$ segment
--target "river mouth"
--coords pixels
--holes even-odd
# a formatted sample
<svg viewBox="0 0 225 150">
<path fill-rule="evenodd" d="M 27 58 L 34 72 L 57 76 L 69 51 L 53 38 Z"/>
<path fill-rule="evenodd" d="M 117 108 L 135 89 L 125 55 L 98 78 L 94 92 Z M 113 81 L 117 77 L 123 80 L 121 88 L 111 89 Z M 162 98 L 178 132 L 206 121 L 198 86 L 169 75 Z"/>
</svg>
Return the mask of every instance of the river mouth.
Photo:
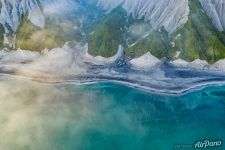
<svg viewBox="0 0 225 150">
<path fill-rule="evenodd" d="M 5 150 L 10 150 L 14 149 L 21 150 L 40 150 L 38 149 L 48 150 L 52 149 L 59 150 L 64 149 L 68 150 L 93 149 L 103 150 L 108 149 L 135 149 L 166 149 L 171 150 L 179 144 L 186 144 L 193 148 L 194 144 L 205 139 L 215 141 L 213 140 L 225 141 L 225 122 L 224 118 L 225 112 L 225 101 L 220 99 L 225 90 L 225 86 L 215 87 L 209 87 L 199 90 L 192 91 L 182 95 L 170 95 L 147 91 L 113 82 L 99 82 L 88 84 L 81 84 L 65 83 L 55 84 L 33 82 L 29 80 L 10 79 L 5 79 L 1 77 L 0 88 L 0 126 L 1 130 L 0 135 L 0 145 Z M 206 94 L 209 89 L 213 93 L 221 90 L 222 94 L 216 94 L 217 97 Z M 221 145 L 218 149 L 225 149 Z"/>
</svg>

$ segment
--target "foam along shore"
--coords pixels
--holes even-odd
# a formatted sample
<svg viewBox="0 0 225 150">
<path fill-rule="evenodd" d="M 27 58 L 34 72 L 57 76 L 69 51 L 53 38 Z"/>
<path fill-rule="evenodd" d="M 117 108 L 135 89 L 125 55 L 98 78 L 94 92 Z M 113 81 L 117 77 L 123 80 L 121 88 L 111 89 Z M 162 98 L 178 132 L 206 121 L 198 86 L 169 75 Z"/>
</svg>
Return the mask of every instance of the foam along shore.
<svg viewBox="0 0 225 150">
<path fill-rule="evenodd" d="M 214 70 L 222 72 L 225 72 L 225 59 L 220 60 L 216 62 L 213 64 L 209 64 L 205 61 L 203 60 L 197 59 L 191 62 L 186 61 L 181 59 L 177 59 L 173 61 L 170 61 L 170 65 L 171 64 L 176 67 L 182 67 L 196 69 L 205 69 Z"/>
<path fill-rule="evenodd" d="M 148 70 L 153 68 L 161 63 L 161 61 L 154 56 L 149 52 L 140 57 L 136 58 L 133 59 L 128 62 L 132 65 L 133 70 L 134 69 L 143 70 Z"/>
</svg>

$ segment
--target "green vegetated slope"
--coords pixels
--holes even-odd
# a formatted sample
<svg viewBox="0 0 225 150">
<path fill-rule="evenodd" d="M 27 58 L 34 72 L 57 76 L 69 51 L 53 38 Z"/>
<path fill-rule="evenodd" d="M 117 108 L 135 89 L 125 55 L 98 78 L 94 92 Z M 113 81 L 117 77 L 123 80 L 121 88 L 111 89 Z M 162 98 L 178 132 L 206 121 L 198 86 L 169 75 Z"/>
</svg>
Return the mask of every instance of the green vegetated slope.
<svg viewBox="0 0 225 150">
<path fill-rule="evenodd" d="M 59 18 L 54 17 L 50 18 L 46 18 L 45 28 L 43 29 L 40 28 L 35 26 L 24 17 L 16 33 L 17 37 L 16 42 L 16 47 L 20 47 L 20 48 L 29 50 L 40 51 L 46 48 L 50 49 L 64 45 L 65 42 L 73 40 L 74 40 L 81 37 L 80 33 L 77 33 L 73 28 L 73 24 L 71 21 L 67 20 L 62 20 Z"/>
<path fill-rule="evenodd" d="M 138 57 L 150 51 L 151 53 L 152 54 L 158 58 L 162 58 L 168 55 L 169 45 L 170 44 L 169 41 L 168 34 L 163 27 L 159 30 L 155 30 L 151 31 L 149 35 L 147 37 L 136 42 L 136 44 L 132 46 L 127 48 L 126 51 L 128 56 L 133 57 Z"/>
<path fill-rule="evenodd" d="M 85 16 L 91 20 L 90 23 L 81 29 L 76 30 L 75 26 L 80 23 L 75 22 L 82 18 L 78 14 L 78 18 L 72 17 L 73 19 L 65 17 L 65 18 L 55 16 L 47 17 L 45 19 L 45 28 L 43 29 L 35 26 L 24 16 L 16 33 L 16 48 L 20 48 L 30 50 L 40 51 L 46 48 L 50 49 L 61 46 L 68 41 L 81 41 L 88 42 L 89 53 L 95 56 L 100 55 L 106 57 L 114 56 L 120 44 L 125 48 L 126 55 L 131 58 L 140 56 L 148 52 L 150 52 L 158 58 L 166 57 L 173 60 L 175 55 L 180 52 L 179 58 L 189 61 L 192 61 L 198 59 L 206 60 L 211 63 L 216 62 L 217 60 L 225 58 L 225 32 L 219 32 L 212 23 L 210 19 L 204 11 L 199 1 L 195 0 L 189 0 L 189 7 L 190 9 L 189 20 L 180 28 L 176 32 L 169 34 L 163 27 L 159 29 L 155 30 L 150 27 L 150 24 L 141 19 L 136 20 L 129 16 L 122 7 L 118 7 L 111 12 L 99 17 L 97 12 L 94 16 L 93 13 L 98 9 L 94 7 L 90 7 L 90 13 L 83 10 L 81 16 Z M 3 47 L 4 30 L 3 26 L 0 26 L 0 47 Z M 142 26 L 146 32 L 137 30 L 135 35 L 130 31 L 137 26 Z"/>
<path fill-rule="evenodd" d="M 108 14 L 102 23 L 99 24 L 90 37 L 89 42 L 89 52 L 94 55 L 110 56 L 116 53 L 117 48 L 119 44 L 123 44 L 126 49 L 126 54 L 131 57 L 138 57 L 144 54 L 149 51 L 155 56 L 159 58 L 166 57 L 172 60 L 177 52 L 180 51 L 180 58 L 188 61 L 192 61 L 198 59 L 206 60 L 211 63 L 212 63 L 220 59 L 225 58 L 225 32 L 219 32 L 213 25 L 211 21 L 207 15 L 204 11 L 199 1 L 193 0 L 189 0 L 190 13 L 188 22 L 174 33 L 170 35 L 163 27 L 159 30 L 152 30 L 147 37 L 139 39 L 136 43 L 131 46 L 125 45 L 125 41 L 123 33 L 120 28 L 124 28 L 125 22 L 125 17 L 123 12 L 122 14 L 120 9 L 114 10 L 112 14 Z M 127 23 L 128 27 L 137 22 L 140 22 L 140 20 L 134 20 Z M 131 36 L 126 38 L 132 38 Z"/>
<path fill-rule="evenodd" d="M 0 48 L 3 48 L 4 44 L 4 33 L 5 31 L 3 25 L 0 24 Z"/>
<path fill-rule="evenodd" d="M 81 41 L 85 39 L 84 34 L 85 34 L 82 28 L 84 28 L 88 30 L 94 21 L 92 20 L 97 20 L 100 11 L 95 6 L 88 3 L 83 6 L 78 7 L 74 7 L 74 10 L 69 10 L 68 12 L 64 10 L 58 10 L 63 12 L 58 13 L 48 14 L 43 14 L 45 18 L 45 24 L 44 28 L 39 28 L 41 27 L 36 26 L 30 22 L 27 16 L 29 14 L 25 14 L 22 18 L 16 32 L 12 31 L 6 34 L 10 44 L 3 45 L 4 38 L 4 34 L 5 32 L 3 27 L 0 23 L 0 48 L 7 47 L 10 49 L 16 48 L 15 49 L 19 48 L 27 50 L 40 51 L 46 48 L 50 49 L 63 46 L 65 42 L 69 42 L 73 44 Z M 82 20 L 89 21 L 90 19 L 90 24 L 86 25 L 82 24 Z M 1 1 L 0 3 L 0 9 L 1 7 Z M 15 48 L 13 43 L 15 42 Z M 13 37 L 16 35 L 16 38 Z M 8 26 L 7 24 L 4 26 Z M 9 5 L 11 8 L 10 4 Z"/>
<path fill-rule="evenodd" d="M 3 42 L 4 44 L 4 35 L 5 31 L 3 26 L 4 25 L 0 24 L 0 49 L 2 49 L 4 45 Z M 0 8 L 2 8 L 2 5 L 0 1 Z"/>
<path fill-rule="evenodd" d="M 88 39 L 88 45 L 89 53 L 93 55 L 100 55 L 105 57 L 109 57 L 115 54 L 120 44 L 124 45 L 124 33 L 125 29 L 124 28 L 126 21 L 126 12 L 124 12 L 121 8 L 117 8 L 119 9 L 116 9 L 109 14 L 105 16 L 104 17 L 100 22 L 100 23 L 96 25 L 93 31 L 89 34 Z"/>
<path fill-rule="evenodd" d="M 224 32 L 219 32 L 213 25 L 211 21 L 207 15 L 202 10 L 201 3 L 195 0 L 189 0 L 190 13 L 188 22 L 174 34 L 172 35 L 171 36 L 174 41 L 176 46 L 170 49 L 170 53 L 176 50 L 178 50 L 182 53 L 180 57 L 184 59 L 190 61 L 194 61 L 192 60 L 200 58 L 198 59 L 206 60 L 211 63 L 223 58 L 225 58 L 225 36 Z"/>
</svg>

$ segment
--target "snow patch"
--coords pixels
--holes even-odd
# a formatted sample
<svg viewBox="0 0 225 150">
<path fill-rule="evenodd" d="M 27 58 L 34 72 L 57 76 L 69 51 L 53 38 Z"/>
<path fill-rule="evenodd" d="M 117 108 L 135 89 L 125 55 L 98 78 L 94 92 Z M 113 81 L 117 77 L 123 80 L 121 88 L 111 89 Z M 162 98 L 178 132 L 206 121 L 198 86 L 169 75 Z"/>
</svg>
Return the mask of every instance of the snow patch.
<svg viewBox="0 0 225 150">
<path fill-rule="evenodd" d="M 198 69 L 204 69 L 208 67 L 210 65 L 204 60 L 197 59 L 193 61 L 188 64 L 188 67 Z"/>
<path fill-rule="evenodd" d="M 133 68 L 141 70 L 148 70 L 156 66 L 162 62 L 154 56 L 150 54 L 152 53 L 149 52 L 140 57 L 139 58 L 135 58 L 128 62 L 132 65 Z"/>
<path fill-rule="evenodd" d="M 219 70 L 225 72 L 225 59 L 223 59 L 218 61 L 209 68 L 211 68 L 217 70 Z"/>
<path fill-rule="evenodd" d="M 2 7 L 0 13 L 0 23 L 4 26 L 5 30 L 7 33 L 11 31 L 17 32 L 16 31 L 19 25 L 23 15 L 28 15 L 28 19 L 35 25 L 40 27 L 43 28 L 45 23 L 44 17 L 42 13 L 41 9 L 37 0 L 1 0 L 1 3 Z"/>
<path fill-rule="evenodd" d="M 209 65 L 205 60 L 203 60 L 197 59 L 191 62 L 186 61 L 182 59 L 176 59 L 176 60 L 169 62 L 176 67 L 182 67 L 196 69 L 207 69 Z"/>
<path fill-rule="evenodd" d="M 188 0 L 172 0 L 174 1 L 168 0 L 98 0 L 98 6 L 102 6 L 101 7 L 108 12 L 109 12 L 120 5 L 134 18 L 139 19 L 144 18 L 145 21 L 150 23 L 153 28 L 156 29 L 163 27 L 170 33 L 172 33 L 188 21 L 189 9 L 188 4 Z"/>
<path fill-rule="evenodd" d="M 170 62 L 171 64 L 177 67 L 187 67 L 189 63 L 186 61 L 182 59 L 177 59 L 175 60 Z"/>
<path fill-rule="evenodd" d="M 180 53 L 182 53 L 180 51 L 176 51 L 174 58 L 176 58 L 176 59 L 180 57 Z"/>
<path fill-rule="evenodd" d="M 212 21 L 215 27 L 220 31 L 221 31 L 225 30 L 225 1 L 223 0 L 200 0 L 202 6 Z"/>
</svg>

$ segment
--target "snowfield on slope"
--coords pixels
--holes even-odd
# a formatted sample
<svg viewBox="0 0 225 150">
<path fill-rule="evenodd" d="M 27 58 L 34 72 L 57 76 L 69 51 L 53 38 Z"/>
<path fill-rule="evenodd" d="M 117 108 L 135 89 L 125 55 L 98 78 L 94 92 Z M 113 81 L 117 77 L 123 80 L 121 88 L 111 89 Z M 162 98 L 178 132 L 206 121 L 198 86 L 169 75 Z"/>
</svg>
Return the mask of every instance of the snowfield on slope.
<svg viewBox="0 0 225 150">
<path fill-rule="evenodd" d="M 98 1 L 97 5 L 107 12 L 108 13 L 112 11 L 114 9 L 121 5 L 127 12 L 130 15 L 132 15 L 132 17 L 137 19 L 144 18 L 145 21 L 150 23 L 154 29 L 159 29 L 157 28 L 163 27 L 170 33 L 172 33 L 188 21 L 189 9 L 188 2 L 189 4 L 188 0 L 98 0 Z M 223 0 L 199 0 L 204 10 L 208 16 L 209 16 L 213 23 L 216 28 L 220 31 L 221 31 L 225 30 L 225 1 Z"/>
<path fill-rule="evenodd" d="M 188 21 L 189 8 L 188 5 L 188 0 L 172 0 L 174 1 L 168 0 L 99 0 L 98 2 L 98 6 L 99 6 L 107 12 L 109 12 L 120 5 L 127 11 L 127 13 L 133 16 L 133 18 L 140 19 L 144 17 L 145 21 L 150 23 L 153 28 L 156 29 L 162 27 L 163 27 L 170 33 L 174 32 L 175 31 L 184 24 Z"/>
<path fill-rule="evenodd" d="M 4 27 L 6 32 L 12 31 L 16 32 L 22 18 L 22 16 L 27 14 L 27 18 L 35 25 L 40 27 L 43 28 L 45 23 L 44 17 L 42 12 L 38 1 L 36 0 L 1 0 L 1 6 L 0 18 L 0 22 Z"/>
</svg>

